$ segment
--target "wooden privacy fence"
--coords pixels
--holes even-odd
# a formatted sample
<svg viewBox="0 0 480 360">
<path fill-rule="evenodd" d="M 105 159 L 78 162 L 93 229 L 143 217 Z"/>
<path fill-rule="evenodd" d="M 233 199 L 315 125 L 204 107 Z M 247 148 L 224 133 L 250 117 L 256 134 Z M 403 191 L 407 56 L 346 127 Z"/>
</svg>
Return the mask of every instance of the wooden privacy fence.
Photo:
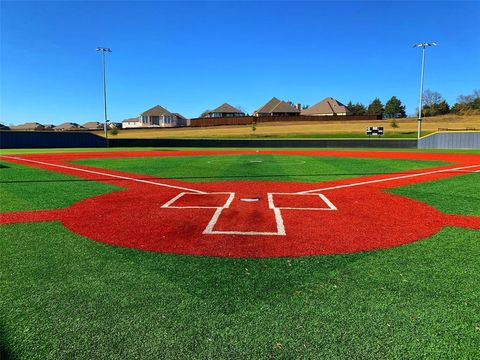
<svg viewBox="0 0 480 360">
<path fill-rule="evenodd" d="M 358 115 L 336 116 L 308 116 L 300 115 L 298 116 L 255 116 L 233 117 L 211 118 L 195 118 L 190 120 L 190 127 L 201 127 L 227 125 L 251 125 L 255 120 L 255 123 L 285 121 L 291 122 L 312 121 L 354 121 L 363 120 L 367 121 L 376 120 L 382 120 L 382 115 Z"/>
</svg>

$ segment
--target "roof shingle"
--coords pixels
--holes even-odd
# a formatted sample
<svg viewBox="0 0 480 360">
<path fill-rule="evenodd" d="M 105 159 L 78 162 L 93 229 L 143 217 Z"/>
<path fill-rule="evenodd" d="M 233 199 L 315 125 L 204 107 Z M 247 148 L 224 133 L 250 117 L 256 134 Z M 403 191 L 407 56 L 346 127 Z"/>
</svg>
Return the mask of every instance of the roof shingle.
<svg viewBox="0 0 480 360">
<path fill-rule="evenodd" d="M 330 97 L 328 97 L 310 107 L 306 109 L 302 110 L 301 114 L 304 115 L 327 114 L 335 115 L 340 113 L 344 113 L 349 114 L 350 112 L 346 106 L 335 99 Z"/>
<path fill-rule="evenodd" d="M 41 124 L 37 122 L 28 122 L 20 125 L 12 126 L 12 130 L 43 130 L 44 128 L 45 127 Z"/>
<path fill-rule="evenodd" d="M 243 113 L 242 111 L 234 107 L 227 103 L 225 103 L 213 110 L 209 111 L 209 113 Z"/>
<path fill-rule="evenodd" d="M 173 115 L 168 110 L 159 105 L 157 105 L 153 107 L 140 114 L 140 116 L 158 116 Z"/>
<path fill-rule="evenodd" d="M 284 101 L 282 101 L 275 97 L 274 97 L 257 110 L 254 112 L 258 114 L 269 113 L 300 113 L 300 111 L 290 104 Z"/>
</svg>

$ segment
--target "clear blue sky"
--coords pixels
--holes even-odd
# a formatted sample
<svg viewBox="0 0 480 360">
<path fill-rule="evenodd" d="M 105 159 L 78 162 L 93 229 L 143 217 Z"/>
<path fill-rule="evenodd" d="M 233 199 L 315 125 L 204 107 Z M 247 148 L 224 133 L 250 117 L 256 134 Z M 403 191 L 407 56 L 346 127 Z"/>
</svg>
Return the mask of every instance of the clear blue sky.
<svg viewBox="0 0 480 360">
<path fill-rule="evenodd" d="M 1 123 L 16 124 L 31 121 L 56 124 L 66 121 L 83 122 L 101 120 L 103 116 L 101 80 L 101 56 L 94 50 L 98 46 L 112 47 L 107 61 L 110 119 L 116 121 L 132 117 L 157 104 L 189 117 L 197 117 L 204 109 L 211 109 L 225 102 L 241 106 L 250 113 L 273 96 L 310 105 L 325 97 L 332 96 L 345 103 L 350 100 L 367 104 L 376 96 L 384 102 L 394 94 L 407 105 L 407 113 L 414 113 L 417 104 L 420 70 L 420 50 L 410 48 L 414 42 L 436 41 L 440 46 L 428 49 L 426 68 L 426 87 L 439 92 L 451 103 L 461 94 L 468 94 L 480 86 L 480 2 L 413 2 L 371 1 L 335 2 L 9 2 L 1 1 Z"/>
</svg>

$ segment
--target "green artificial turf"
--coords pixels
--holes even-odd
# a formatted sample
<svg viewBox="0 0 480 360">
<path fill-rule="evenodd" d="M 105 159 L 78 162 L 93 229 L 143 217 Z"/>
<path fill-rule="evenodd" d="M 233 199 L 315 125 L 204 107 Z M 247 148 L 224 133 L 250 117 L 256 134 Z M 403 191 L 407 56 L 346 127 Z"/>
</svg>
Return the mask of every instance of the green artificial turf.
<svg viewBox="0 0 480 360">
<path fill-rule="evenodd" d="M 145 359 L 268 359 L 272 358 L 375 359 L 400 358 L 479 359 L 480 352 L 480 232 L 448 227 L 431 238 L 390 249 L 343 255 L 294 258 L 260 259 L 239 259 L 170 255 L 116 247 L 92 241 L 70 232 L 55 221 L 0 226 L 0 333 L 4 356 L 22 359 Z"/>
<path fill-rule="evenodd" d="M 458 176 L 427 182 L 405 186 L 388 190 L 389 192 L 401 195 L 421 201 L 430 205 L 445 213 L 480 216 L 480 173 L 476 172 Z"/>
<path fill-rule="evenodd" d="M 66 207 L 77 201 L 94 196 L 120 189 L 115 186 L 87 180 L 81 178 L 12 163 L 8 162 L 0 162 L 0 212 L 32 210 L 49 209 L 53 209 Z"/>
<path fill-rule="evenodd" d="M 108 158 L 78 160 L 73 162 L 77 164 L 123 171 L 133 173 L 150 175 L 165 178 L 173 178 L 193 182 L 232 180 L 263 180 L 309 182 L 315 182 L 386 173 L 391 173 L 399 171 L 439 166 L 447 163 L 439 161 L 405 160 L 391 159 L 335 157 L 287 155 L 256 154 L 254 155 L 220 155 L 198 156 L 162 157 Z"/>
</svg>

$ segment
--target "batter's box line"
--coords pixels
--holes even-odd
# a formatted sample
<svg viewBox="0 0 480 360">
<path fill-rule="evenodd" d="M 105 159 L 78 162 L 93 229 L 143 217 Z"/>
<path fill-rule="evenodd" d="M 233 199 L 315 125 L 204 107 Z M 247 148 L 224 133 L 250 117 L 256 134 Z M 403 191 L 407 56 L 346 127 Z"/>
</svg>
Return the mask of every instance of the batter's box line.
<svg viewBox="0 0 480 360">
<path fill-rule="evenodd" d="M 338 210 L 329 199 L 324 194 L 307 194 L 285 193 L 267 193 L 267 196 L 269 208 L 273 210 L 276 224 L 277 232 L 243 231 L 213 230 L 224 209 L 229 208 L 235 196 L 235 192 L 213 192 L 207 194 L 219 194 L 224 195 L 228 194 L 229 196 L 223 206 L 174 206 L 173 204 L 182 197 L 186 195 L 199 195 L 198 193 L 182 192 L 171 199 L 161 206 L 163 208 L 174 208 L 178 209 L 191 208 L 204 208 L 217 209 L 202 233 L 208 235 L 250 235 L 257 236 L 261 235 L 266 236 L 285 236 L 286 232 L 281 211 L 282 210 L 311 210 L 315 211 L 320 210 Z M 274 195 L 308 196 L 317 196 L 328 206 L 325 208 L 303 208 L 281 207 L 276 207 L 273 199 Z"/>
<path fill-rule="evenodd" d="M 285 235 L 285 230 L 283 224 L 283 220 L 279 209 L 274 209 L 274 212 L 277 230 L 276 232 L 267 232 L 245 231 L 221 231 L 213 230 L 223 210 L 229 208 L 235 197 L 235 192 L 217 192 L 205 193 L 208 195 L 210 194 L 214 195 L 218 194 L 223 195 L 230 195 L 222 206 L 191 206 L 187 205 L 177 206 L 173 205 L 177 200 L 186 195 L 199 195 L 198 193 L 186 192 L 181 192 L 161 206 L 161 208 L 189 209 L 217 209 L 202 233 L 204 234 L 211 235 L 211 234 L 216 235 Z"/>
<path fill-rule="evenodd" d="M 176 196 L 171 199 L 161 206 L 161 208 L 174 208 L 178 209 L 189 208 L 196 209 L 194 208 L 219 209 L 224 209 L 229 207 L 235 196 L 235 192 L 217 192 L 205 193 L 201 194 L 190 192 L 181 192 Z M 215 195 L 218 194 L 225 195 L 229 195 L 229 196 L 223 206 L 191 206 L 187 205 L 177 206 L 172 205 L 178 200 L 185 195 L 209 195 L 211 194 Z"/>
<path fill-rule="evenodd" d="M 297 210 L 320 211 L 327 211 L 338 210 L 334 204 L 323 194 L 312 194 L 290 193 L 267 193 L 269 207 L 270 209 L 293 210 Z M 275 206 L 274 202 L 273 195 L 308 196 L 317 196 L 328 206 L 325 208 L 312 208 L 304 207 L 306 208 L 298 207 L 283 207 Z"/>
<path fill-rule="evenodd" d="M 285 228 L 283 223 L 283 219 L 281 215 L 280 209 L 273 209 L 274 213 L 277 230 L 276 232 L 268 232 L 246 231 L 229 231 L 221 230 L 223 231 L 214 230 L 214 226 L 215 226 L 221 214 L 225 208 L 217 208 L 213 216 L 203 232 L 203 234 L 214 235 L 251 235 L 256 236 L 260 235 L 273 236 L 282 236 L 286 235 Z"/>
</svg>

